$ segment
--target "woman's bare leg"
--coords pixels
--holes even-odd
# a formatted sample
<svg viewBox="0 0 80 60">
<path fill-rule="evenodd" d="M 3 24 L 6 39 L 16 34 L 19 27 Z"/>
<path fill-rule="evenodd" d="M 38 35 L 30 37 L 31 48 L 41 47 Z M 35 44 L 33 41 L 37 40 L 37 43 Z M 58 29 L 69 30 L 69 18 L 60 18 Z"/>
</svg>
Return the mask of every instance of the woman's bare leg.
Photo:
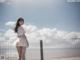
<svg viewBox="0 0 80 60">
<path fill-rule="evenodd" d="M 21 57 L 19 56 L 20 54 L 20 47 L 18 46 L 16 46 L 18 53 L 19 58 Z"/>
<path fill-rule="evenodd" d="M 22 47 L 20 46 L 16 46 L 18 52 L 19 60 L 21 60 L 21 55 Z"/>
<path fill-rule="evenodd" d="M 22 52 L 21 56 L 23 60 L 25 60 L 25 59 L 26 47 L 22 47 Z"/>
</svg>

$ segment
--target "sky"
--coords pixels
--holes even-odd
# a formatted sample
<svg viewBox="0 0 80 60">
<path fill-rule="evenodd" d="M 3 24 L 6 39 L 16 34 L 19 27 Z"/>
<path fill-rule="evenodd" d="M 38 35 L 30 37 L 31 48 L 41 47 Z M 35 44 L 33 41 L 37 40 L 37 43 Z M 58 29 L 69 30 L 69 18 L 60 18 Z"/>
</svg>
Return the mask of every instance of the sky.
<svg viewBox="0 0 80 60">
<path fill-rule="evenodd" d="M 80 9 L 80 3 L 76 2 L 70 2 L 67 0 L 0 0 L 0 22 L 1 20 L 0 25 L 0 37 L 3 37 L 1 38 L 0 39 L 2 41 L 7 41 L 9 43 L 13 42 L 11 40 L 11 39 L 15 40 L 16 39 L 16 35 L 14 34 L 12 30 L 14 25 L 14 24 L 19 17 L 23 17 L 25 21 L 25 26 L 27 33 L 26 32 L 26 36 L 28 32 L 28 35 L 29 33 L 28 38 L 33 45 L 36 46 L 37 43 L 39 46 L 39 41 L 37 40 L 43 39 L 45 44 L 46 45 L 50 47 L 59 48 L 72 47 L 76 47 L 74 46 L 80 47 L 79 45 L 80 41 L 79 43 L 80 37 L 80 11 L 79 13 Z M 15 36 L 15 38 L 12 37 Z M 14 42 L 13 45 L 15 44 Z M 11 34 L 12 32 L 12 36 Z M 4 43 L 5 45 L 5 42 Z"/>
<path fill-rule="evenodd" d="M 4 24 L 8 21 L 15 21 L 19 18 L 18 17 L 22 16 L 25 20 L 25 23 L 28 24 L 33 24 L 39 26 L 37 27 L 42 27 L 43 25 L 43 27 L 58 28 L 61 30 L 72 31 L 80 31 L 80 22 L 79 24 L 80 20 L 79 21 L 80 17 L 80 11 L 79 13 L 80 9 L 80 3 L 70 3 L 66 1 L 68 0 L 59 0 L 61 1 L 55 0 L 0 0 L 1 1 L 0 6 L 0 22 L 1 20 L 0 25 L 1 29 L 4 29 L 5 27 L 5 26 L 3 27 Z"/>
</svg>

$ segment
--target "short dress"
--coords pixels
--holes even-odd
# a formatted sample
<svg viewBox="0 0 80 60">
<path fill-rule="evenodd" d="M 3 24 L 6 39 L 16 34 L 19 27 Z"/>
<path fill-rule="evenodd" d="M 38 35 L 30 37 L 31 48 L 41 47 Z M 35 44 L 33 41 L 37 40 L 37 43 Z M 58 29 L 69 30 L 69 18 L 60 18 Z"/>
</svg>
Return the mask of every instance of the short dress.
<svg viewBox="0 0 80 60">
<path fill-rule="evenodd" d="M 21 26 L 19 27 L 18 28 L 17 34 L 18 38 L 18 43 L 17 41 L 16 45 L 19 46 L 29 47 L 29 44 L 26 36 L 25 35 L 26 32 L 25 31 L 23 27 Z"/>
</svg>

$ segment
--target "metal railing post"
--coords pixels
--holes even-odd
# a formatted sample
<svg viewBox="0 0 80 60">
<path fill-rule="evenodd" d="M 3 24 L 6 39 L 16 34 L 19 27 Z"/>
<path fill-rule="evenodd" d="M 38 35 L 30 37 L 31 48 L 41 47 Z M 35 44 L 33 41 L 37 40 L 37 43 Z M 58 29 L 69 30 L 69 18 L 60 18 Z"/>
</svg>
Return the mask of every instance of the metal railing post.
<svg viewBox="0 0 80 60">
<path fill-rule="evenodd" d="M 44 41 L 40 40 L 40 50 L 41 60 L 45 60 L 43 58 L 43 42 Z"/>
</svg>

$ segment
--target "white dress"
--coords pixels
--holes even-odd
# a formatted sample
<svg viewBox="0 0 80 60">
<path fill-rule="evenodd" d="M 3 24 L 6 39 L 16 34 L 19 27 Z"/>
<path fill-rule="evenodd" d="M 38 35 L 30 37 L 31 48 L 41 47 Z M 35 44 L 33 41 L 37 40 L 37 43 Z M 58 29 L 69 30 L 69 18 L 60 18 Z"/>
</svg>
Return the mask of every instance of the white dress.
<svg viewBox="0 0 80 60">
<path fill-rule="evenodd" d="M 17 35 L 19 40 L 16 45 L 19 46 L 21 46 L 28 47 L 29 45 L 27 38 L 25 35 L 26 32 L 25 31 L 21 25 L 19 28 L 18 26 L 18 30 Z"/>
</svg>

